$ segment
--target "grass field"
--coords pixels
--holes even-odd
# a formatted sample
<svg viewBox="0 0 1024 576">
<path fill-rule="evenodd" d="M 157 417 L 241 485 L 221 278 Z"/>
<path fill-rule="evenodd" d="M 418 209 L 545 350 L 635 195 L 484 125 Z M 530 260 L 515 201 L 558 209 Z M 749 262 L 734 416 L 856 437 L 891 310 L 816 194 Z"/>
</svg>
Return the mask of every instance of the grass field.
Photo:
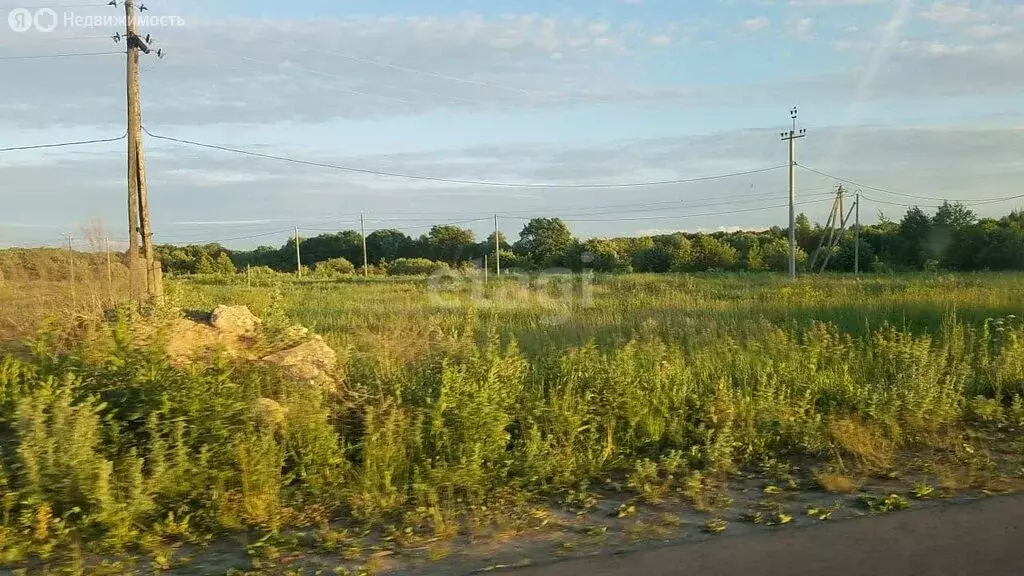
<svg viewBox="0 0 1024 576">
<path fill-rule="evenodd" d="M 537 288 L 507 279 L 474 289 L 462 285 L 437 292 L 426 279 L 311 281 L 277 279 L 258 287 L 210 279 L 174 282 L 169 300 L 186 309 L 209 310 L 219 304 L 245 304 L 265 320 L 265 341 L 294 321 L 321 333 L 341 358 L 334 383 L 327 386 L 294 381 L 272 370 L 223 358 L 203 365 L 176 366 L 154 345 L 138 350 L 127 341 L 134 325 L 161 322 L 128 315 L 111 325 L 77 321 L 70 344 L 65 331 L 34 340 L 31 357 L 8 355 L 0 365 L 4 513 L 0 537 L 7 562 L 60 556 L 84 541 L 90 554 L 139 548 L 155 555 L 169 546 L 248 528 L 278 533 L 299 526 L 316 526 L 319 550 L 342 527 L 366 527 L 389 533 L 395 546 L 458 535 L 486 523 L 538 517 L 537 506 L 583 506 L 610 484 L 648 505 L 675 500 L 709 513 L 726 506 L 727 486 L 752 471 L 767 479 L 786 476 L 797 490 L 853 491 L 868 478 L 900 479 L 920 493 L 925 483 L 953 489 L 994 489 L 1021 475 L 1024 446 L 1024 275 L 978 274 L 788 280 L 771 275 L 613 276 Z M 6 309 L 24 329 L 26 311 Z M 8 286 L 4 302 L 25 291 Z"/>
</svg>

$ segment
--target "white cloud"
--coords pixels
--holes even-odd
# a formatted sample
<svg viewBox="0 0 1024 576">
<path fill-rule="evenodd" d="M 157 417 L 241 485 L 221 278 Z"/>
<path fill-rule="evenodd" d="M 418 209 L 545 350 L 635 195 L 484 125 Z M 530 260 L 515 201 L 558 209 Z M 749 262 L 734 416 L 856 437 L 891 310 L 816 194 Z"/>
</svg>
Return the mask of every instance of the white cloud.
<svg viewBox="0 0 1024 576">
<path fill-rule="evenodd" d="M 930 7 L 930 8 L 920 13 L 923 18 L 943 24 L 954 24 L 975 21 L 983 19 L 984 15 L 977 11 L 971 8 L 970 4 L 964 3 L 935 2 Z"/>
<path fill-rule="evenodd" d="M 977 25 L 967 28 L 965 33 L 972 38 L 985 39 L 1003 36 L 1013 31 L 1012 27 L 994 23 Z"/>
<path fill-rule="evenodd" d="M 790 0 L 788 5 L 796 7 L 803 7 L 807 6 L 820 7 L 853 6 L 862 6 L 884 4 L 890 0 Z"/>
<path fill-rule="evenodd" d="M 766 17 L 762 15 L 757 17 L 746 20 L 742 23 L 742 28 L 748 32 L 757 32 L 766 29 L 770 27 L 770 20 Z"/>
<path fill-rule="evenodd" d="M 672 37 L 667 35 L 657 35 L 649 37 L 649 41 L 652 45 L 659 46 L 669 46 L 672 42 Z"/>
<path fill-rule="evenodd" d="M 375 118 L 449 110 L 463 111 L 522 110 L 584 102 L 645 98 L 643 89 L 617 72 L 635 55 L 664 45 L 665 27 L 527 14 L 493 18 L 469 14 L 432 17 L 364 17 L 306 20 L 206 20 L 189 17 L 190 27 L 160 30 L 157 41 L 170 56 L 164 60 L 146 59 L 143 65 L 143 90 L 148 120 L 154 123 L 197 124 L 219 121 L 264 123 L 268 121 L 320 122 L 338 118 Z M 123 95 L 108 88 L 124 80 L 115 57 L 47 60 L 46 74 L 40 74 L 38 61 L 5 61 L 3 72 L 11 77 L 31 77 L 31 82 L 0 82 L 0 126 L 37 126 L 44 117 L 49 124 L 111 126 L 122 121 Z M 5 57 L 54 51 L 94 51 L 97 41 L 72 36 L 14 35 L 0 31 Z M 75 85 L 76 99 L 65 98 L 68 85 Z M 657 99 L 670 93 L 659 89 Z"/>
</svg>

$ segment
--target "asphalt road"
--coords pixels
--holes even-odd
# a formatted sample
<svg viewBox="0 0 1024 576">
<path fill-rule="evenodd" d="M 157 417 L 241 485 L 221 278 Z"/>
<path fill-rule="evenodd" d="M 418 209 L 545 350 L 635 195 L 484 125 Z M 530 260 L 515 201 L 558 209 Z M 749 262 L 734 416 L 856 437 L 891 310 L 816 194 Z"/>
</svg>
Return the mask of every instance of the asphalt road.
<svg viewBox="0 0 1024 576">
<path fill-rule="evenodd" d="M 726 576 L 911 576 L 1006 576 L 1024 573 L 1024 496 L 1006 496 L 965 503 L 938 505 L 880 516 L 781 530 L 768 534 L 745 537 L 719 536 L 706 541 L 618 555 L 598 556 L 543 566 L 530 567 L 510 572 L 514 576 L 654 576 L 673 575 Z"/>
</svg>

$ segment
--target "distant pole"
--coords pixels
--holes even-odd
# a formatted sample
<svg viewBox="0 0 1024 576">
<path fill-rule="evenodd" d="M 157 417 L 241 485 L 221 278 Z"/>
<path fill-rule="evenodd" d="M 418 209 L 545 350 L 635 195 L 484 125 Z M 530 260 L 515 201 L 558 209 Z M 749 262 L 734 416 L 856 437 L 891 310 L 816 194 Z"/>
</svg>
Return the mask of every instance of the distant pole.
<svg viewBox="0 0 1024 576">
<path fill-rule="evenodd" d="M 297 273 L 297 277 L 301 278 L 302 276 L 301 258 L 300 251 L 300 241 L 297 227 L 295 228 L 294 235 L 296 250 Z"/>
<path fill-rule="evenodd" d="M 789 249 L 790 253 L 789 274 L 790 279 L 796 279 L 796 236 L 795 221 L 796 215 L 795 210 L 796 188 L 796 140 L 806 136 L 806 129 L 797 131 L 796 122 L 798 115 L 798 109 L 794 107 L 790 112 L 792 121 L 792 131 L 781 133 L 782 140 L 789 142 L 789 226 Z"/>
<path fill-rule="evenodd" d="M 484 277 L 485 283 L 487 283 L 489 279 L 489 270 L 488 255 L 485 254 L 484 257 L 483 267 L 484 269 Z"/>
<path fill-rule="evenodd" d="M 364 274 L 364 278 L 368 277 L 368 262 L 367 249 L 365 227 L 365 222 L 363 212 L 360 215 L 360 221 L 362 241 L 363 269 Z"/>
<path fill-rule="evenodd" d="M 76 298 L 75 281 L 74 259 L 73 250 L 73 237 L 71 233 L 67 234 L 68 240 L 68 258 L 70 282 L 71 288 L 73 307 L 77 306 Z"/>
<path fill-rule="evenodd" d="M 855 208 L 855 274 L 858 278 L 860 274 L 859 257 L 859 245 L 861 228 L 859 215 L 860 201 L 860 193 L 859 189 L 856 193 Z"/>
<path fill-rule="evenodd" d="M 501 271 L 500 246 L 500 241 L 498 225 L 498 217 L 495 213 L 494 218 L 494 233 L 495 239 L 496 261 L 496 276 L 500 277 Z"/>
<path fill-rule="evenodd" d="M 109 296 L 111 301 L 112 306 L 114 303 L 114 292 L 112 278 L 112 274 L 111 255 L 109 245 L 109 237 L 105 235 L 104 238 L 104 249 L 106 256 L 106 266 L 108 289 Z"/>
</svg>

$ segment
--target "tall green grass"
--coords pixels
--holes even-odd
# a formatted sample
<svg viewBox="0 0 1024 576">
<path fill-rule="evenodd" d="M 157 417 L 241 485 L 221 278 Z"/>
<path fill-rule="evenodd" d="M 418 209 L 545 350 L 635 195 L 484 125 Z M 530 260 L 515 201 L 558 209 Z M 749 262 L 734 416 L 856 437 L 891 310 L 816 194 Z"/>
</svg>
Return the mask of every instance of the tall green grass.
<svg viewBox="0 0 1024 576">
<path fill-rule="evenodd" d="M 443 305 L 432 299 L 425 282 L 298 282 L 250 289 L 237 286 L 175 284 L 176 297 L 188 307 L 210 309 L 216 304 L 247 304 L 259 315 L 308 324 L 342 352 L 337 382 L 329 386 L 294 381 L 273 369 L 221 358 L 185 367 L 174 365 L 158 345 L 133 346 L 130 336 L 141 320 L 129 314 L 98 326 L 70 348 L 59 334 L 44 333 L 31 344 L 32 356 L 0 360 L 0 490 L 4 491 L 0 540 L 6 560 L 49 554 L 79 538 L 114 550 L 147 540 L 254 527 L 269 529 L 339 520 L 374 525 L 408 522 L 425 531 L 445 533 L 457 511 L 510 493 L 541 494 L 566 490 L 592 479 L 632 472 L 632 487 L 669 470 L 677 478 L 720 477 L 763 462 L 794 457 L 831 465 L 885 466 L 894 446 L 911 449 L 986 422 L 1017 433 L 1024 425 L 1024 325 L 1017 317 L 1024 277 L 1014 275 L 930 276 L 864 279 L 826 277 L 792 284 L 774 276 L 628 276 L 597 279 L 592 306 L 559 306 L 509 282 L 489 285 L 486 299 L 456 296 Z"/>
</svg>

